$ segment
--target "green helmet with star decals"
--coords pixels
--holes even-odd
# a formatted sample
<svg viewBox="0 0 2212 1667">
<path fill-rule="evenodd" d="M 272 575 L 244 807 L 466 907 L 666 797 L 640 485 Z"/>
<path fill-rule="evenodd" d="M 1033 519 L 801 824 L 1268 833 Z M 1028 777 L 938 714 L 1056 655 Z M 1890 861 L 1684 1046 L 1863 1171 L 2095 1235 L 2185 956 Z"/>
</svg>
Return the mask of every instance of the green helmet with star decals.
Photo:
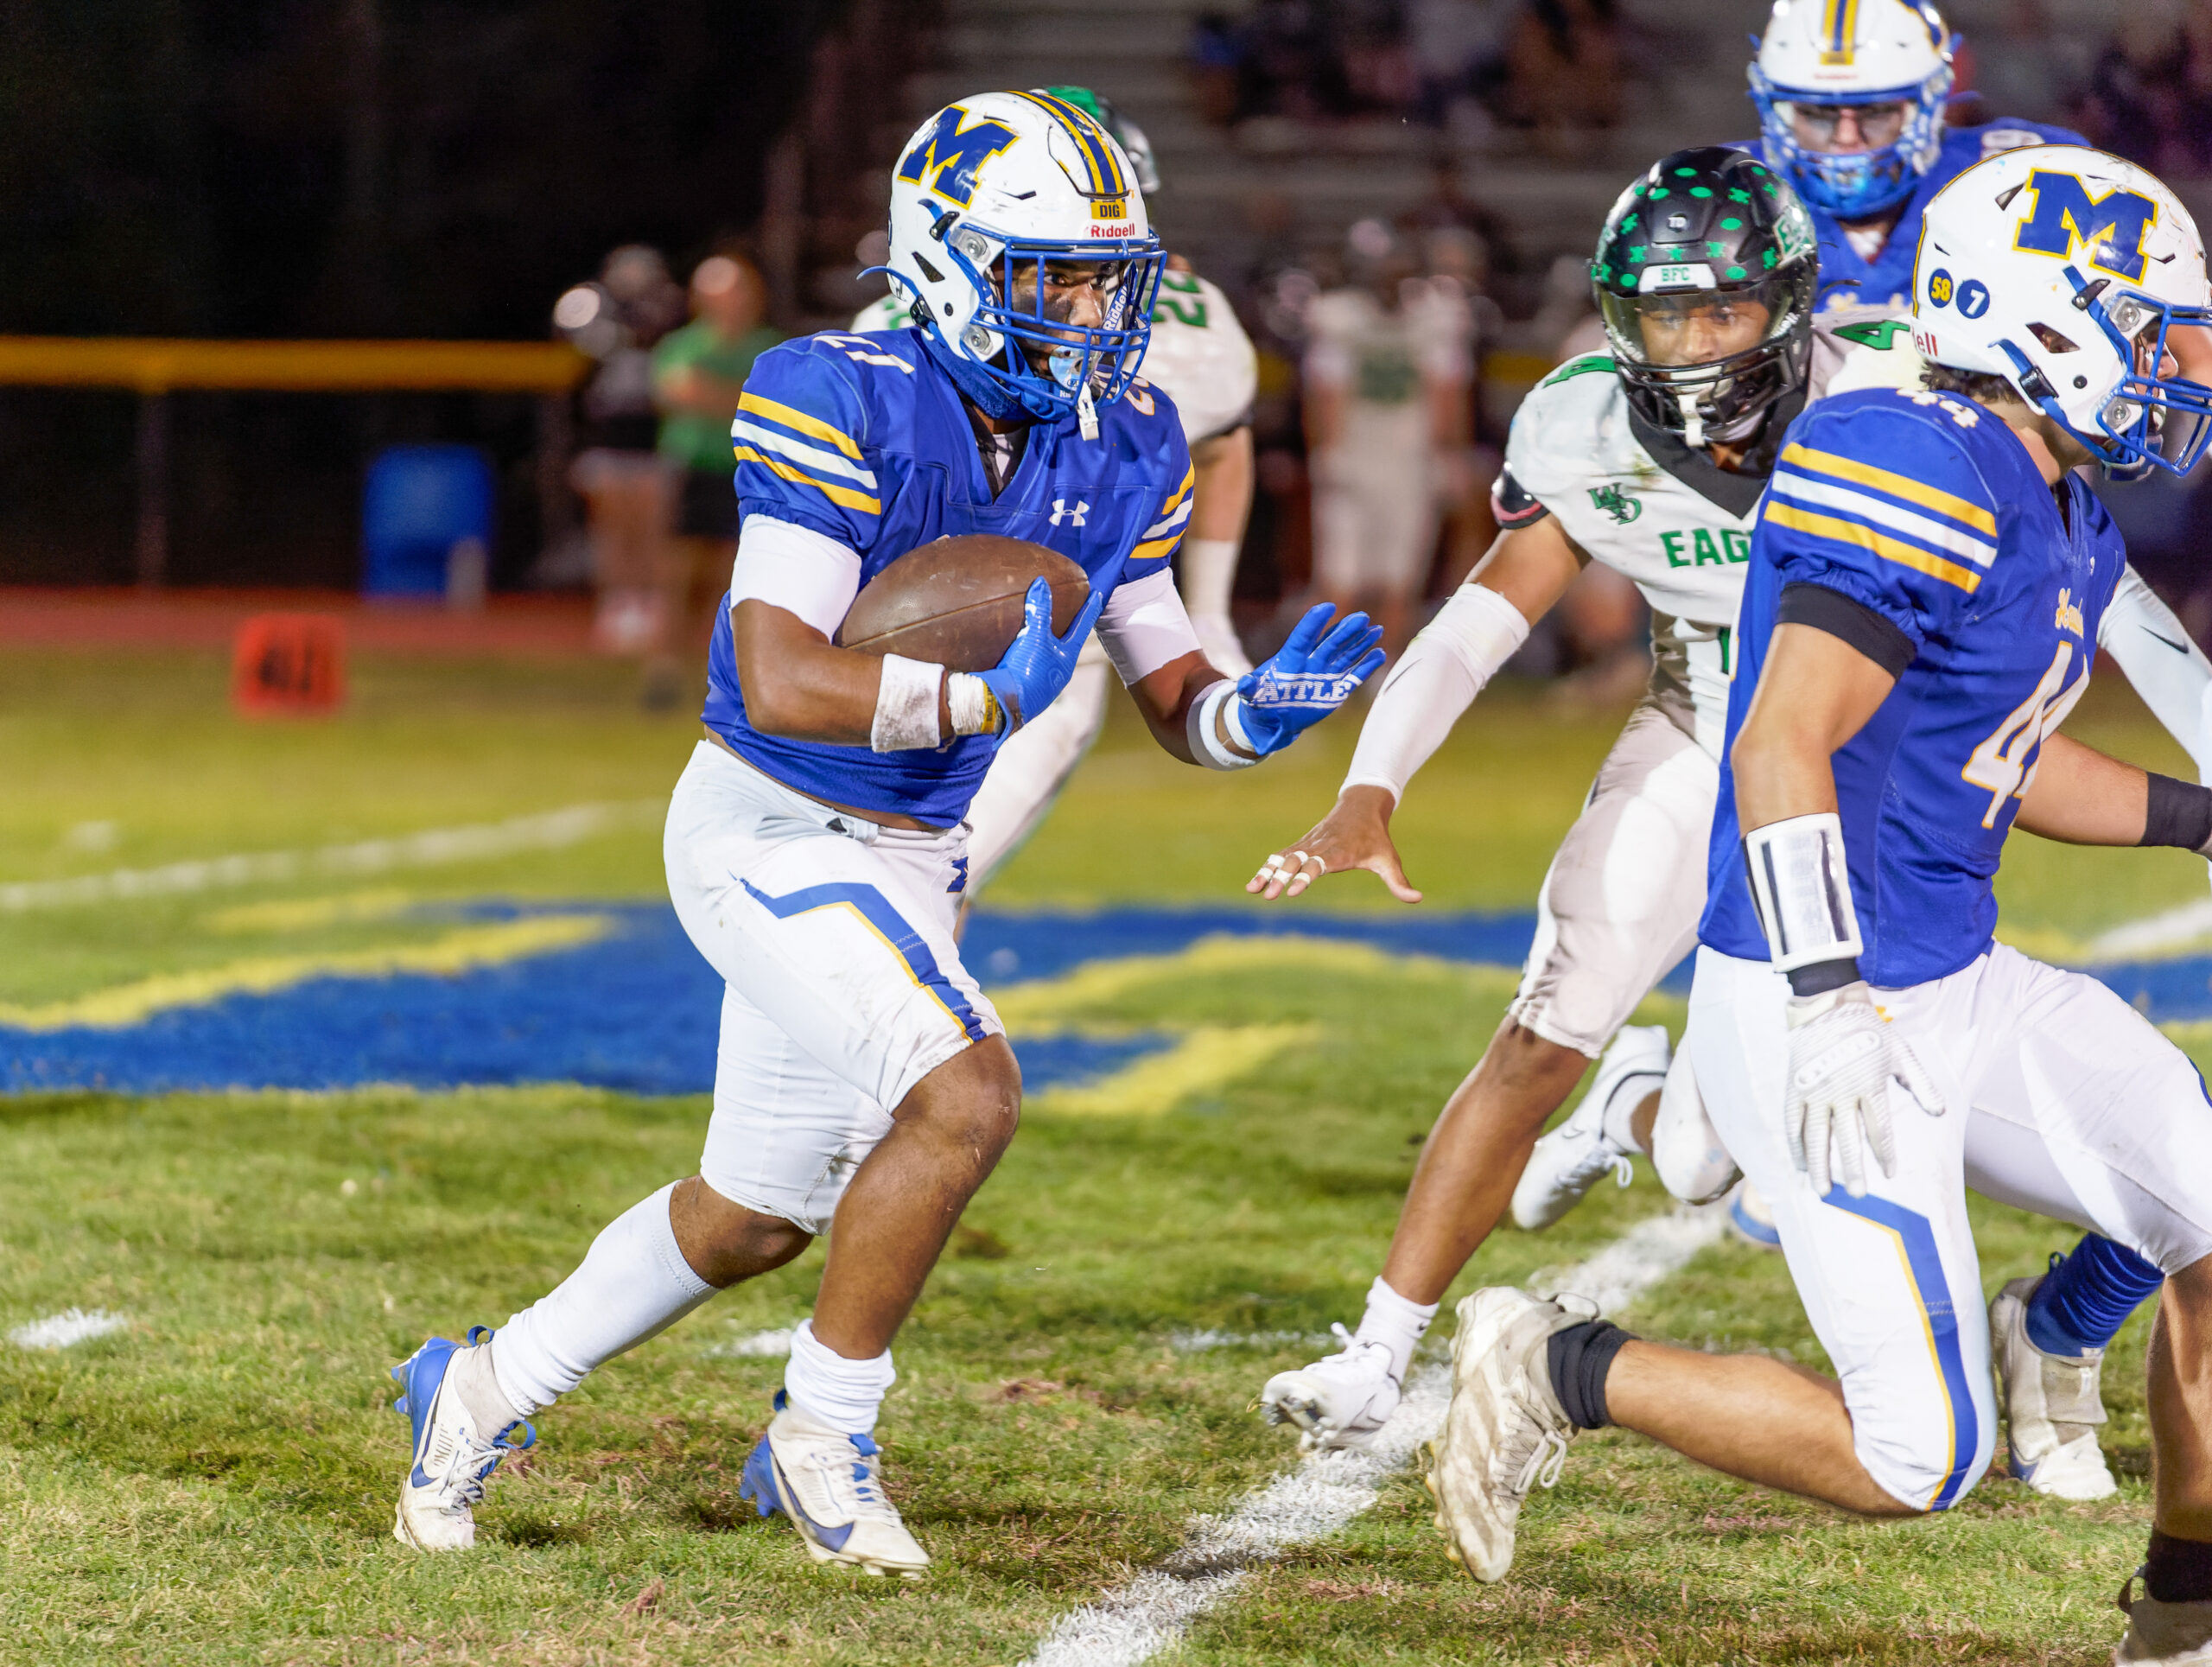
<svg viewBox="0 0 2212 1667">
<path fill-rule="evenodd" d="M 1650 425 L 1680 434 L 1693 447 L 1751 437 L 1776 404 L 1806 385 L 1818 282 L 1817 237 L 1809 217 L 1785 181 L 1744 150 L 1702 146 L 1673 153 L 1656 162 L 1621 195 L 1609 214 L 1590 273 L 1621 382 L 1634 410 Z"/>
</svg>

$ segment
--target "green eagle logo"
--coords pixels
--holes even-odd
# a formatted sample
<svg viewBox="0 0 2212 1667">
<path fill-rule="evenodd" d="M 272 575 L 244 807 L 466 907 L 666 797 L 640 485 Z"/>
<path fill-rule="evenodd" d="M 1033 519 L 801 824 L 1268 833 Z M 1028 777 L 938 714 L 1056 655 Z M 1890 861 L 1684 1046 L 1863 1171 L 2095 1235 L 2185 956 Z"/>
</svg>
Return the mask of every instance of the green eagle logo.
<svg viewBox="0 0 2212 1667">
<path fill-rule="evenodd" d="M 1640 501 L 1615 483 L 1600 487 L 1589 488 L 1589 494 L 1594 507 L 1611 515 L 1617 524 L 1624 525 L 1636 520 L 1640 515 L 1643 506 Z"/>
</svg>

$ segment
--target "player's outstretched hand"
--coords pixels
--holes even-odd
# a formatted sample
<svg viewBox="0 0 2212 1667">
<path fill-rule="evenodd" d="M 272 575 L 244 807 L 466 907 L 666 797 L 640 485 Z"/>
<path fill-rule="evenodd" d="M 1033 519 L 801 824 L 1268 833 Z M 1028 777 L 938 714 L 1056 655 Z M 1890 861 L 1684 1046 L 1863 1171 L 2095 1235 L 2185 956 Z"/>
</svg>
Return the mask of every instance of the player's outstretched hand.
<svg viewBox="0 0 2212 1667">
<path fill-rule="evenodd" d="M 1001 735 L 1009 735 L 1044 711 L 1070 682 L 1083 648 L 1095 627 L 1109 588 L 1094 582 L 1089 597 L 1065 637 L 1054 634 L 1052 620 L 1052 599 L 1050 584 L 1042 576 L 1033 581 L 1025 595 L 1025 622 L 995 669 L 978 674 L 1006 716 Z"/>
<path fill-rule="evenodd" d="M 1323 875 L 1364 868 L 1378 875 L 1399 901 L 1418 904 L 1422 894 L 1408 881 L 1387 825 L 1395 801 L 1387 789 L 1369 786 L 1347 787 L 1326 818 L 1293 846 L 1268 856 L 1246 889 L 1271 901 L 1285 895 L 1296 897 Z"/>
<path fill-rule="evenodd" d="M 1276 653 L 1239 679 L 1236 687 L 1242 701 L 1241 724 L 1255 751 L 1262 758 L 1281 750 L 1308 728 L 1338 709 L 1363 681 L 1382 665 L 1386 657 L 1379 647 L 1382 634 L 1363 613 L 1354 612 L 1329 627 L 1332 608 L 1323 603 L 1307 611 Z"/>
<path fill-rule="evenodd" d="M 1929 1116 L 1943 1115 L 1943 1101 L 1909 1044 L 1875 1006 L 1869 986 L 1862 980 L 1820 995 L 1789 1000 L 1784 1132 L 1793 1164 L 1807 1174 L 1816 1197 L 1825 1197 L 1832 1186 L 1831 1136 L 1847 1194 L 1861 1198 L 1868 1191 L 1865 1154 L 1870 1147 L 1885 1175 L 1895 1174 L 1897 1151 L 1891 1113 L 1891 1084 L 1899 1087 Z"/>
</svg>

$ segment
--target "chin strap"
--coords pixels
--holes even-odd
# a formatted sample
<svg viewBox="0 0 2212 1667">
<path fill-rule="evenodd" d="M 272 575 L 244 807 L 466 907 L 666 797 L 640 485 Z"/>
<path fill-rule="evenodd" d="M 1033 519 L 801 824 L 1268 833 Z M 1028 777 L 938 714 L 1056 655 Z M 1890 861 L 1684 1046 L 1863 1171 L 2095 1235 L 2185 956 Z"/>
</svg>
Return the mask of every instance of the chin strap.
<svg viewBox="0 0 2212 1667">
<path fill-rule="evenodd" d="M 1090 385 L 1087 380 L 1077 394 L 1076 407 L 1081 436 L 1086 441 L 1095 441 L 1099 437 L 1100 425 Z"/>
<path fill-rule="evenodd" d="M 1684 421 L 1684 442 L 1694 450 L 1702 449 L 1706 442 L 1704 423 L 1698 408 L 1698 397 L 1695 392 L 1685 391 L 1677 396 Z"/>
</svg>

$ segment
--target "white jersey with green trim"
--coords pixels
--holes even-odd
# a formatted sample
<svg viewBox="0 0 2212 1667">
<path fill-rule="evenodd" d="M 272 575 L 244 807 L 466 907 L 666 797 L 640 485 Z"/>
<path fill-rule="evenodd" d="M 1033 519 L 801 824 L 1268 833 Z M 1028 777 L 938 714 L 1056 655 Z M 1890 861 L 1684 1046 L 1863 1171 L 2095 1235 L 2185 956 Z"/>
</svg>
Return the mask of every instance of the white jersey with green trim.
<svg viewBox="0 0 2212 1667">
<path fill-rule="evenodd" d="M 1513 421 L 1496 498 L 1501 526 L 1529 525 L 1549 512 L 1576 547 L 1635 582 L 1650 607 L 1656 680 L 1689 697 L 1698 744 L 1716 759 L 1722 745 L 1732 661 L 1732 635 L 1764 476 L 1724 472 L 1674 434 L 1635 419 L 1611 357 L 1589 354 L 1560 366 L 1525 398 Z M 1866 318 L 1843 322 L 1823 320 L 1815 330 L 1807 402 L 1822 397 L 1848 361 L 1857 386 L 1917 374 L 1906 325 L 1894 320 Z"/>
<path fill-rule="evenodd" d="M 1193 445 L 1248 423 L 1258 379 L 1255 351 L 1222 289 L 1195 273 L 1172 270 L 1165 272 L 1154 310 L 1152 335 L 1141 368 L 1142 379 L 1163 390 L 1176 406 L 1187 442 Z M 855 333 L 894 331 L 909 327 L 908 303 L 894 291 L 856 314 L 851 328 Z"/>
</svg>

